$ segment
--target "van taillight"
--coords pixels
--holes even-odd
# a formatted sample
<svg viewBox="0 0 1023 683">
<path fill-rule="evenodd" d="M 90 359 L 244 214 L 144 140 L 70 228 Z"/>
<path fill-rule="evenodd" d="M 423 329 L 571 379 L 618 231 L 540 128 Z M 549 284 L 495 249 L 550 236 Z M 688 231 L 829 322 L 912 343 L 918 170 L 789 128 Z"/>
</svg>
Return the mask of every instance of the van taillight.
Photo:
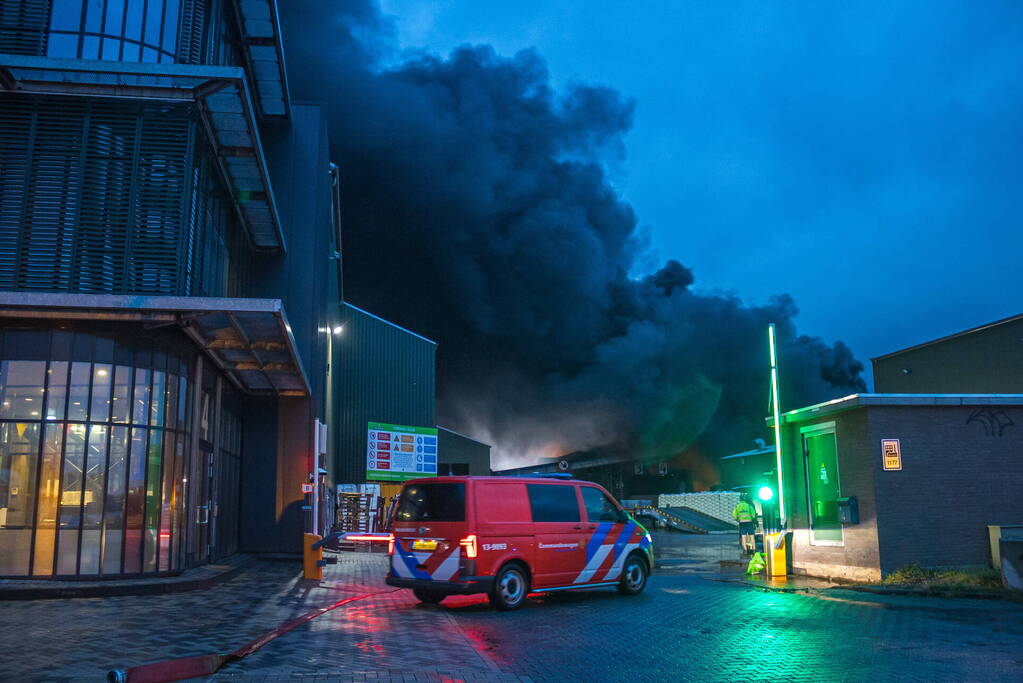
<svg viewBox="0 0 1023 683">
<path fill-rule="evenodd" d="M 465 549 L 466 557 L 471 559 L 476 558 L 478 553 L 477 538 L 476 534 L 471 534 L 459 541 L 460 545 Z"/>
<path fill-rule="evenodd" d="M 393 533 L 388 533 L 388 555 L 393 555 L 394 549 L 394 540 L 395 538 Z"/>
</svg>

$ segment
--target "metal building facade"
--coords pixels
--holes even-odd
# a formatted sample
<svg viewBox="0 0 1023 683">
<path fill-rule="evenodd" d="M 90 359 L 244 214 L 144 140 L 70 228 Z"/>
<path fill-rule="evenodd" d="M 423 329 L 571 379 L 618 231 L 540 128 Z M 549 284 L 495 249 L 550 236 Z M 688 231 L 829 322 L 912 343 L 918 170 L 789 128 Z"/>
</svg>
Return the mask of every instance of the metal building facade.
<svg viewBox="0 0 1023 683">
<path fill-rule="evenodd" d="M 428 427 L 435 426 L 435 359 L 436 343 L 345 302 L 343 306 L 343 332 L 335 337 L 333 358 L 338 387 L 337 395 L 338 439 L 335 477 L 338 483 L 363 483 L 366 473 L 367 423 L 372 422 Z"/>
</svg>

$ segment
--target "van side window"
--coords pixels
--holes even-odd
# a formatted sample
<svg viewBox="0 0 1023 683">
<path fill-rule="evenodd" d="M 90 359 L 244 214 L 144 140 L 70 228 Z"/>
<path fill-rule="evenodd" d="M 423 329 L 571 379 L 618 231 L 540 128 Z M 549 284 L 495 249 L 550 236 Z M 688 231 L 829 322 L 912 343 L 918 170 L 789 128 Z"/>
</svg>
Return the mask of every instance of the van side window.
<svg viewBox="0 0 1023 683">
<path fill-rule="evenodd" d="M 584 507 L 586 511 L 588 522 L 616 522 L 619 518 L 619 511 L 606 495 L 598 489 L 590 487 L 582 486 L 581 490 Z"/>
<path fill-rule="evenodd" d="M 539 484 L 528 484 L 527 488 L 534 522 L 580 522 L 579 508 L 574 486 Z"/>
</svg>

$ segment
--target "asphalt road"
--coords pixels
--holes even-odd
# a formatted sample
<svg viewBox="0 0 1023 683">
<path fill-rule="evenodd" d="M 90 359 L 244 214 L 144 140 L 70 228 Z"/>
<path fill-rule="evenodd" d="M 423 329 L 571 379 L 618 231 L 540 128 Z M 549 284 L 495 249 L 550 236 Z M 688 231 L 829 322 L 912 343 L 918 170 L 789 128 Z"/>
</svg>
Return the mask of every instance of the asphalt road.
<svg viewBox="0 0 1023 683">
<path fill-rule="evenodd" d="M 108 668 L 233 650 L 293 617 L 344 598 L 376 593 L 371 597 L 339 607 L 275 640 L 241 661 L 229 664 L 211 679 L 233 681 L 328 680 L 738 681 L 1023 680 L 1023 605 L 991 601 L 874 596 L 833 589 L 814 596 L 766 591 L 743 583 L 737 574 L 722 573 L 718 560 L 734 556 L 734 539 L 658 534 L 661 566 L 641 596 L 625 597 L 606 589 L 533 596 L 519 612 L 494 612 L 482 597 L 449 598 L 439 607 L 419 605 L 409 591 L 388 589 L 383 583 L 384 556 L 347 553 L 318 587 L 299 580 L 295 563 L 260 561 L 229 582 L 208 590 L 157 596 L 0 603 L 0 680 L 101 680 Z"/>
</svg>

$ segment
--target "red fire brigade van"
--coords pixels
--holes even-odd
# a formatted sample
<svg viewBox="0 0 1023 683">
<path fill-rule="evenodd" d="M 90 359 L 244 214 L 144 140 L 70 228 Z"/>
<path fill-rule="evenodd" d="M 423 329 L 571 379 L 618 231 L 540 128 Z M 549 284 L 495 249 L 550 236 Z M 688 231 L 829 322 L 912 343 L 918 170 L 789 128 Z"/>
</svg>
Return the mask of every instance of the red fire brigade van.
<svg viewBox="0 0 1023 683">
<path fill-rule="evenodd" d="M 654 565 L 651 537 L 600 485 L 564 478 L 446 476 L 406 482 L 394 510 L 391 524 L 389 585 L 413 589 L 417 598 L 426 603 L 438 603 L 448 595 L 488 593 L 491 604 L 501 610 L 519 608 L 528 593 L 614 585 L 627 596 L 641 592 Z"/>
</svg>

